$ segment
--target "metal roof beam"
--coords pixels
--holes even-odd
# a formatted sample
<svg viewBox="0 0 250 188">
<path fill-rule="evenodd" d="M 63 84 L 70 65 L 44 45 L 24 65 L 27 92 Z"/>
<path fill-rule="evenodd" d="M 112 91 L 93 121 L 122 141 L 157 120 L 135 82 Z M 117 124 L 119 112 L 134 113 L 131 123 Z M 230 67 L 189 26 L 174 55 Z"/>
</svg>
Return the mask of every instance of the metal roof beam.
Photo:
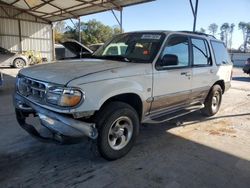
<svg viewBox="0 0 250 188">
<path fill-rule="evenodd" d="M 78 17 L 72 13 L 65 10 L 55 5 L 50 2 L 48 2 L 46 3 L 60 10 L 61 11 L 61 15 L 62 15 L 62 11 L 64 11 L 64 12 L 69 14 L 73 16 L 74 17 Z M 46 2 L 44 0 L 41 1 Z"/>
<path fill-rule="evenodd" d="M 193 32 L 195 32 L 196 28 L 196 22 L 197 18 L 198 6 L 199 0 L 195 0 L 195 7 L 194 9 L 193 1 L 191 0 L 189 0 L 193 15 L 194 19 L 193 26 Z"/>
<path fill-rule="evenodd" d="M 13 2 L 9 5 L 13 5 L 19 1 L 20 0 L 17 0 Z"/>
<path fill-rule="evenodd" d="M 47 4 L 48 3 L 52 2 L 54 0 L 50 0 L 45 2 L 43 1 L 44 2 L 40 4 L 31 8 L 30 10 L 34 11 L 35 10 Z"/>
<path fill-rule="evenodd" d="M 29 14 L 30 15 L 36 18 L 36 19 L 40 19 L 44 21 L 44 22 L 51 23 L 51 21 L 44 18 L 39 17 L 27 11 L 28 10 L 18 8 L 4 2 L 0 0 L 0 5 L 1 7 L 5 7 L 15 9 L 21 11 L 23 13 Z"/>
</svg>

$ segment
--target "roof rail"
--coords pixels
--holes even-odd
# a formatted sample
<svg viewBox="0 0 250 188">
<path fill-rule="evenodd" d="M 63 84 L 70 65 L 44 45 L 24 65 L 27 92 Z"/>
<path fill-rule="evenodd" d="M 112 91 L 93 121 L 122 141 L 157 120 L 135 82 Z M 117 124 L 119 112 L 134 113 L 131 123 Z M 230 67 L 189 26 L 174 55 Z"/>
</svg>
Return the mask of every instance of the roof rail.
<svg viewBox="0 0 250 188">
<path fill-rule="evenodd" d="M 202 35 L 209 37 L 212 37 L 216 39 L 216 37 L 212 35 L 200 32 L 186 31 L 178 31 L 181 32 L 193 34 Z"/>
</svg>

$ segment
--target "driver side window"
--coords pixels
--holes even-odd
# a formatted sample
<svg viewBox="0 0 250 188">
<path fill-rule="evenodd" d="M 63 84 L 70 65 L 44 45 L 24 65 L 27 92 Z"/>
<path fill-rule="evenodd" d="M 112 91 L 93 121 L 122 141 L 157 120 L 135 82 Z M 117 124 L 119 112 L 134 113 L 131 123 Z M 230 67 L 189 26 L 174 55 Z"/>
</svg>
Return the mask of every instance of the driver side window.
<svg viewBox="0 0 250 188">
<path fill-rule="evenodd" d="M 170 37 L 167 41 L 163 49 L 162 53 L 158 62 L 158 66 L 162 67 L 163 68 L 172 68 L 185 67 L 189 66 L 189 42 L 188 37 L 184 36 L 175 36 L 177 35 Z"/>
</svg>

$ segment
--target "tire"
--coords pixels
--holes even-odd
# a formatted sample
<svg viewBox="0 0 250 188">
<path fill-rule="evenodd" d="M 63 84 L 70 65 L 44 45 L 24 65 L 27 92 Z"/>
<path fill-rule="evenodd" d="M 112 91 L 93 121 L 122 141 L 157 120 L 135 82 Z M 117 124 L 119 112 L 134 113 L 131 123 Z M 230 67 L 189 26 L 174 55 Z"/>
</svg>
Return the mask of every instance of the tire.
<svg viewBox="0 0 250 188">
<path fill-rule="evenodd" d="M 212 116 L 216 114 L 219 110 L 221 104 L 222 98 L 222 90 L 220 86 L 218 85 L 214 85 L 211 89 L 206 99 L 204 104 L 205 106 L 201 111 L 203 115 L 208 116 Z"/>
<path fill-rule="evenodd" d="M 125 103 L 121 102 L 112 102 L 108 104 L 97 114 L 96 123 L 99 135 L 97 139 L 97 146 L 98 150 L 102 157 L 108 160 L 115 160 L 120 158 L 127 154 L 132 148 L 136 140 L 136 138 L 139 132 L 139 118 L 137 112 L 129 105 Z"/>
<path fill-rule="evenodd" d="M 13 66 L 16 68 L 23 68 L 26 64 L 26 63 L 23 59 L 19 58 L 16 58 L 13 63 Z"/>
</svg>

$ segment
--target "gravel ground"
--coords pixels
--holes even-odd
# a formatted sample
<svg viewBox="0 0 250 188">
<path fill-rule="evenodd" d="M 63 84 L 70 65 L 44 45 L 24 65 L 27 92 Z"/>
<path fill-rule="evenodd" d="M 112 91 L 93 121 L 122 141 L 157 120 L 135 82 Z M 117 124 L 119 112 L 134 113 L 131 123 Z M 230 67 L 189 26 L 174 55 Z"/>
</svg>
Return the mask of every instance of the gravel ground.
<svg viewBox="0 0 250 188">
<path fill-rule="evenodd" d="M 96 187 L 178 187 L 235 187 L 248 188 L 250 183 L 250 76 L 242 74 L 241 69 L 234 69 L 234 75 L 231 88 L 223 97 L 221 109 L 217 115 L 207 119 L 201 116 L 198 111 L 178 119 L 182 124 L 176 120 L 165 124 L 153 125 L 147 124 L 142 126 L 136 145 L 128 155 L 118 161 L 107 162 L 91 150 L 91 143 L 87 138 L 83 143 L 74 145 L 58 145 L 41 143 L 35 140 L 19 127 L 16 121 L 12 104 L 12 96 L 16 69 L 1 69 L 5 74 L 5 86 L 0 89 L 0 187 Z"/>
</svg>

